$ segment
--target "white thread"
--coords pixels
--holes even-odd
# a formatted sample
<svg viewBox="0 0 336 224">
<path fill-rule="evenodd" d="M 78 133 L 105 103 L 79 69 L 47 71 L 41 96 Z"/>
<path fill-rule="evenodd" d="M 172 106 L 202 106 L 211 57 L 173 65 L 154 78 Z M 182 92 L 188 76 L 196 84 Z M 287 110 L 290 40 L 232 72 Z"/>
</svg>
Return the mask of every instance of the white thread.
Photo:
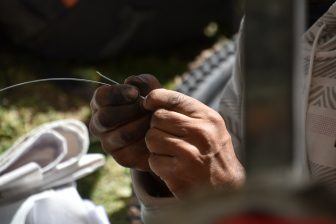
<svg viewBox="0 0 336 224">
<path fill-rule="evenodd" d="M 103 78 L 115 84 L 119 84 L 117 85 L 121 84 L 109 78 L 98 71 L 96 71 L 97 74 Z"/>
<path fill-rule="evenodd" d="M 115 84 L 119 85 L 120 83 L 117 82 L 109 78 L 98 71 L 96 71 L 97 74 L 103 78 Z M 143 100 L 145 100 L 145 97 L 144 97 L 140 95 L 139 97 Z"/>
<path fill-rule="evenodd" d="M 48 78 L 46 79 L 41 79 L 33 80 L 25 82 L 20 83 L 13 85 L 0 89 L 0 92 L 2 92 L 18 87 L 31 84 L 42 82 L 57 81 L 69 81 L 84 82 L 98 84 L 111 86 L 111 84 L 103 82 L 86 79 L 74 78 Z M 121 84 L 105 76 L 98 71 L 95 72 L 101 77 L 108 81 L 112 82 L 112 85 L 117 85 Z M 142 96 L 139 97 L 144 100 L 145 98 Z"/>
<path fill-rule="evenodd" d="M 84 82 L 97 84 L 106 85 L 110 85 L 108 86 L 112 85 L 104 82 L 103 82 L 91 80 L 86 79 L 74 78 L 49 78 L 45 79 L 40 79 L 24 82 L 13 85 L 0 89 L 0 92 L 3 92 L 20 86 L 27 85 L 35 83 L 43 82 L 54 81 L 69 81 Z"/>
<path fill-rule="evenodd" d="M 120 83 L 117 82 L 109 78 L 98 71 L 96 71 L 97 74 L 103 78 L 115 84 L 119 85 Z M 143 100 L 145 100 L 145 97 L 144 97 L 140 95 L 139 97 Z"/>
<path fill-rule="evenodd" d="M 321 36 L 323 30 L 325 29 L 326 25 L 327 24 L 323 24 L 318 30 L 315 37 L 314 41 L 312 45 L 311 51 L 310 62 L 309 67 L 307 80 L 307 84 L 306 89 L 307 87 L 306 96 L 307 101 L 306 104 L 306 113 L 308 113 L 309 103 L 309 95 L 312 82 L 312 79 L 314 67 L 315 58 L 317 50 L 318 44 L 318 42 Z"/>
</svg>

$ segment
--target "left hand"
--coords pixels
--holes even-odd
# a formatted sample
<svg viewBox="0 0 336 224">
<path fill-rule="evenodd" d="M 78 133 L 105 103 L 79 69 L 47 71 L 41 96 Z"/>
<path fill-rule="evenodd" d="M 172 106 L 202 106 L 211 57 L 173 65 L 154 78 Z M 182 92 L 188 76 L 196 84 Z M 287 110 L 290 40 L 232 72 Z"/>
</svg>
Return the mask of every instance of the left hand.
<svg viewBox="0 0 336 224">
<path fill-rule="evenodd" d="M 91 101 L 92 115 L 90 126 L 91 133 L 99 138 L 105 151 L 113 157 L 120 165 L 142 171 L 150 171 L 148 163 L 149 152 L 145 143 L 145 135 L 149 127 L 149 123 L 151 115 L 148 111 L 144 111 L 142 107 L 142 100 L 138 95 L 147 95 L 151 90 L 162 87 L 158 80 L 152 75 L 143 74 L 138 76 L 131 76 L 124 81 L 124 84 L 108 86 L 103 86 L 97 89 Z"/>
<path fill-rule="evenodd" d="M 164 181 L 172 193 L 178 198 L 182 198 L 194 188 L 201 186 L 236 188 L 241 186 L 245 179 L 245 174 L 244 169 L 235 155 L 230 135 L 227 130 L 223 119 L 218 113 L 200 102 L 192 98 L 177 92 L 163 89 L 157 89 L 150 92 L 143 103 L 145 109 L 149 110 L 154 112 L 151 120 L 150 127 L 145 139 L 148 148 L 151 153 L 149 159 L 149 165 L 152 171 Z"/>
</svg>

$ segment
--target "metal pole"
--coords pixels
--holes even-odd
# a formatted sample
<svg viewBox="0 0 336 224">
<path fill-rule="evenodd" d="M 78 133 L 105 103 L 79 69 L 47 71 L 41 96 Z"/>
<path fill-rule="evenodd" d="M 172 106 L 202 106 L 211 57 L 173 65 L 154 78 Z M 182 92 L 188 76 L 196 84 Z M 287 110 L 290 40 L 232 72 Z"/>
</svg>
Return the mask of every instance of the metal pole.
<svg viewBox="0 0 336 224">
<path fill-rule="evenodd" d="M 293 145 L 293 93 L 292 89 L 294 76 L 297 71 L 295 61 L 297 50 L 296 45 L 298 38 L 298 31 L 303 24 L 302 13 L 296 13 L 295 9 L 302 7 L 304 10 L 304 0 L 254 0 L 252 1 L 247 1 L 246 23 L 244 36 L 245 46 L 245 79 L 246 137 L 246 153 L 247 173 L 251 177 L 266 173 L 284 179 L 289 177 L 283 176 L 281 171 L 289 171 L 292 169 L 294 152 Z"/>
</svg>

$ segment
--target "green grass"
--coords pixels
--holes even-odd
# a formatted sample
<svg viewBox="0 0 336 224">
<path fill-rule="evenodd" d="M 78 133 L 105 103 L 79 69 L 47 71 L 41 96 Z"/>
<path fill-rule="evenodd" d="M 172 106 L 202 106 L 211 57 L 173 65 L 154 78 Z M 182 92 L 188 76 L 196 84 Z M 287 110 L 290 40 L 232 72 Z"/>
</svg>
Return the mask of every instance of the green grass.
<svg viewBox="0 0 336 224">
<path fill-rule="evenodd" d="M 132 193 L 131 188 L 131 182 L 129 173 L 129 169 L 125 169 L 120 166 L 110 157 L 107 158 L 106 165 L 101 169 L 95 173 L 83 179 L 78 182 L 78 189 L 83 198 L 89 198 L 97 204 L 104 205 L 110 219 L 113 223 L 120 224 L 127 223 L 126 214 L 126 204 Z"/>
</svg>

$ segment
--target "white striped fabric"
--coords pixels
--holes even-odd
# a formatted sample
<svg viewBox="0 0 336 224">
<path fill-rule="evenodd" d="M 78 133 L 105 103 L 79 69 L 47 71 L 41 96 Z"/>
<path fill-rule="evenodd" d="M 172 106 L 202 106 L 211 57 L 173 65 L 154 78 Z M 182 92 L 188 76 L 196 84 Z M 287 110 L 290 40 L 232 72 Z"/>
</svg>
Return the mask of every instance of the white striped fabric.
<svg viewBox="0 0 336 224">
<path fill-rule="evenodd" d="M 311 173 L 313 179 L 324 183 L 336 191 L 336 4 L 334 4 L 303 36 L 303 42 L 305 51 L 304 58 L 305 72 L 312 75 L 309 96 L 309 104 L 307 114 L 306 128 L 307 146 L 308 159 Z M 316 52 L 312 51 L 313 44 L 317 37 Z M 310 60 L 313 53 L 314 55 L 313 61 Z M 322 30 L 318 37 L 318 30 Z M 310 66 L 312 62 L 312 67 L 310 72 Z"/>
<path fill-rule="evenodd" d="M 305 119 L 306 150 L 308 159 L 308 168 L 305 161 L 299 162 L 303 167 L 304 173 L 309 173 L 313 180 L 323 182 L 336 191 L 336 3 L 302 36 L 304 55 L 304 76 L 299 78 L 299 83 L 297 87 L 303 101 L 297 108 L 307 108 L 306 114 L 302 114 L 303 123 Z M 243 53 L 240 47 L 244 38 L 238 38 L 238 42 L 236 64 L 233 76 L 223 90 L 223 95 L 220 107 L 220 113 L 224 118 L 234 143 L 236 153 L 241 157 L 239 154 L 243 154 L 242 147 L 244 141 L 242 117 L 243 113 L 243 79 L 241 62 Z M 309 95 L 309 100 L 305 98 Z"/>
</svg>

